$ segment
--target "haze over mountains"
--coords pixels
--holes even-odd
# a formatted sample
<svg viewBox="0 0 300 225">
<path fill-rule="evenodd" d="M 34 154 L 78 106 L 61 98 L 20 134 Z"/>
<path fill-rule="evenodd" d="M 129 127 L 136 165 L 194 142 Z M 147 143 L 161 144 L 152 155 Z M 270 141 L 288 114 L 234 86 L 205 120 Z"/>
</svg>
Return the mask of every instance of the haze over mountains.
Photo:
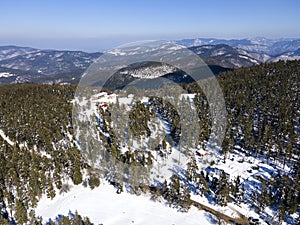
<svg viewBox="0 0 300 225">
<path fill-rule="evenodd" d="M 28 47 L 10 46 L 0 46 L 0 83 L 14 83 L 25 82 L 48 83 L 54 82 L 59 83 L 77 83 L 84 72 L 102 53 L 98 52 L 94 53 L 90 53 L 79 51 L 42 50 Z M 185 46 L 200 56 L 211 68 L 215 74 L 228 69 L 250 66 L 264 62 L 268 62 L 282 60 L 289 60 L 300 59 L 300 39 L 268 39 L 264 38 L 242 39 L 234 39 L 230 40 L 210 38 L 197 38 L 193 39 L 172 40 L 173 43 Z"/>
</svg>

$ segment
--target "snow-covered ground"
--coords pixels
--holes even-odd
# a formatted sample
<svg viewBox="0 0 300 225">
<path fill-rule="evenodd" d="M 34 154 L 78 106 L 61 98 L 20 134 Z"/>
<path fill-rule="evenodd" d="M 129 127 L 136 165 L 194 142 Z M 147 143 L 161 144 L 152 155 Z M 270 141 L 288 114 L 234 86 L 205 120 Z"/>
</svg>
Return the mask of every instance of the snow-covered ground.
<svg viewBox="0 0 300 225">
<path fill-rule="evenodd" d="M 80 215 L 89 217 L 94 224 L 113 225 L 119 224 L 123 225 L 127 224 L 156 225 L 162 224 L 167 225 L 185 225 L 189 224 L 194 225 L 198 224 L 205 225 L 216 223 L 216 218 L 207 212 L 198 210 L 197 208 L 193 207 L 186 213 L 178 212 L 177 209 L 171 208 L 159 202 L 154 202 L 150 200 L 150 196 L 138 196 L 123 192 L 122 194 L 117 194 L 115 188 L 104 181 L 103 180 L 99 187 L 92 190 L 79 185 L 72 188 L 70 192 L 62 195 L 57 195 L 52 201 L 44 196 L 40 201 L 36 209 L 36 216 L 42 216 L 45 222 L 51 218 L 53 221 L 59 215 L 67 215 L 70 211 L 73 213 L 77 210 Z"/>
<path fill-rule="evenodd" d="M 1 72 L 0 74 L 0 78 L 5 78 L 13 76 L 15 76 L 15 75 L 8 72 Z"/>
<path fill-rule="evenodd" d="M 4 131 L 0 129 L 0 135 L 9 145 L 13 146 L 14 144 L 14 142 L 10 140 L 10 138 L 4 134 L 6 133 L 2 132 Z"/>
<path fill-rule="evenodd" d="M 260 178 L 265 178 L 263 179 L 269 180 L 272 174 L 277 174 L 279 169 L 282 173 L 286 173 L 292 169 L 285 165 L 284 168 L 282 164 L 278 162 L 274 163 L 267 163 L 266 159 L 263 157 L 244 156 L 243 150 L 237 144 L 234 151 L 228 155 L 225 164 L 223 159 L 220 155 L 216 165 L 210 167 L 209 171 L 217 177 L 219 172 L 223 170 L 228 175 L 232 181 L 239 176 L 241 178 L 241 182 L 245 188 L 245 203 L 238 204 L 230 203 L 226 207 L 222 207 L 208 204 L 210 203 L 204 198 L 202 204 L 206 205 L 212 208 L 229 216 L 234 217 L 233 211 L 229 209 L 233 209 L 247 217 L 259 218 L 260 224 L 268 224 L 263 221 L 263 219 L 271 221 L 277 216 L 277 212 L 269 208 L 266 208 L 263 213 L 259 214 L 254 211 L 248 203 L 252 201 L 251 194 L 259 192 L 259 186 L 261 183 Z M 193 199 L 200 202 L 201 196 L 194 196 Z M 282 222 L 283 225 L 288 223 Z M 263 215 L 264 219 L 260 216 Z"/>
<path fill-rule="evenodd" d="M 192 207 L 188 213 L 182 213 L 159 202 L 155 202 L 151 201 L 149 196 L 136 196 L 128 193 L 116 194 L 116 190 L 110 185 L 104 182 L 105 184 L 94 190 L 80 186 L 76 186 L 68 193 L 62 196 L 58 196 L 52 201 L 43 197 L 37 209 L 37 215 L 42 215 L 45 219 L 54 218 L 59 214 L 67 215 L 69 211 L 74 213 L 76 209 L 81 215 L 90 217 L 93 222 L 107 224 L 214 224 L 218 221 L 210 214 Z M 203 196 L 191 194 L 191 199 L 196 201 L 214 210 L 233 218 L 239 217 L 238 212 L 245 216 L 259 219 L 261 224 L 264 224 L 263 219 L 271 220 L 276 216 L 276 212 L 269 209 L 263 210 L 264 219 L 250 207 L 252 200 L 251 194 L 259 192 L 260 178 L 268 179 L 279 170 L 283 172 L 287 172 L 291 169 L 278 163 L 269 163 L 262 155 L 261 157 L 245 156 L 246 150 L 236 144 L 233 151 L 227 155 L 225 163 L 224 156 L 218 155 L 213 159 L 215 163 L 209 167 L 203 165 L 205 158 L 195 155 L 198 166 L 208 172 L 210 177 L 218 177 L 223 170 L 227 175 L 230 181 L 234 181 L 239 176 L 242 183 L 245 189 L 245 203 L 238 204 L 230 203 L 225 207 L 220 206 Z M 167 182 L 172 173 L 182 173 L 186 167 L 188 160 L 185 155 L 176 148 L 173 147 L 167 157 L 158 157 L 157 152 L 152 152 L 153 162 L 151 170 L 151 181 L 158 180 L 162 183 L 166 178 Z M 90 107 L 80 113 L 90 118 L 93 114 L 101 121 L 101 117 L 97 111 L 97 105 L 105 109 L 101 104 L 105 103 L 112 104 L 118 101 L 126 110 L 130 109 L 134 100 L 134 95 L 130 94 L 126 96 L 109 95 L 103 92 L 92 96 Z M 152 118 L 148 125 L 151 130 L 151 137 L 145 137 L 139 142 L 133 139 L 132 149 L 139 149 L 141 146 L 151 150 L 149 142 L 150 138 L 156 139 L 170 133 L 169 124 L 158 116 L 157 118 Z M 180 99 L 189 100 L 190 107 L 193 109 L 193 100 L 196 94 L 181 94 Z M 149 100 L 146 96 L 139 100 L 146 105 Z M 128 150 L 128 146 L 123 145 L 122 150 L 122 154 Z M 79 104 L 80 106 L 87 104 L 87 100 L 83 99 Z M 201 151 L 202 149 L 191 147 L 192 152 Z M 212 144 L 210 148 L 218 148 Z M 167 142 L 167 149 L 171 148 Z M 210 162 L 213 160 L 206 160 Z"/>
</svg>

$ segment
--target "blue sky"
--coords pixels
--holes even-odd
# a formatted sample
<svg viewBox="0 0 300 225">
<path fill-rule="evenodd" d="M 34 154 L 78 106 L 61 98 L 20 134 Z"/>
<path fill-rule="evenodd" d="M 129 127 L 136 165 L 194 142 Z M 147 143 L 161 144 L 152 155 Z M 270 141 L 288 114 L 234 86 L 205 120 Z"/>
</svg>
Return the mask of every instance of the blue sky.
<svg viewBox="0 0 300 225">
<path fill-rule="evenodd" d="M 5 0 L 0 2 L 0 45 L 14 44 L 31 46 L 41 48 L 76 49 L 94 51 L 111 48 L 130 41 L 150 39 L 174 39 L 200 37 L 213 37 L 229 39 L 262 36 L 271 38 L 288 37 L 300 37 L 300 0 L 255 0 L 249 1 L 239 0 L 212 0 L 208 1 L 194 0 L 171 1 L 161 0 L 144 1 L 140 0 L 105 0 L 82 0 L 48 1 L 40 0 L 36 1 L 30 0 Z"/>
</svg>

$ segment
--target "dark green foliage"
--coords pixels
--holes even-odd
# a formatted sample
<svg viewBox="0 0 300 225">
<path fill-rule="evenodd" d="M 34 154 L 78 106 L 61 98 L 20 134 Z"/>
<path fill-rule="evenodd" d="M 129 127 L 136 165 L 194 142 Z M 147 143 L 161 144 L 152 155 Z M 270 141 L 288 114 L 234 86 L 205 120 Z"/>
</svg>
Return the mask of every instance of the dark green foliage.
<svg viewBox="0 0 300 225">
<path fill-rule="evenodd" d="M 67 131 L 67 126 L 71 124 L 71 118 L 72 106 L 70 101 L 73 97 L 74 90 L 73 86 L 47 85 L 22 84 L 20 85 L 2 85 L 0 89 L 0 106 L 1 126 L 7 136 L 20 143 L 26 142 L 29 147 L 33 147 L 35 145 L 42 147 L 45 151 L 54 151 L 51 142 L 63 139 L 63 131 Z"/>
<path fill-rule="evenodd" d="M 91 189 L 95 189 L 94 188 L 99 186 L 100 184 L 100 182 L 99 178 L 95 175 L 91 175 L 89 179 L 89 185 Z"/>
<path fill-rule="evenodd" d="M 265 157 L 268 162 L 279 162 L 284 165 L 288 164 L 291 168 L 295 168 L 292 175 L 273 175 L 272 179 L 268 181 L 263 180 L 259 190 L 262 192 L 253 199 L 261 210 L 268 206 L 273 206 L 277 208 L 282 221 L 285 217 L 285 213 L 291 214 L 299 210 L 300 199 L 299 188 L 299 169 L 300 165 L 297 157 L 300 153 L 299 142 L 299 101 L 300 91 L 299 86 L 300 80 L 300 61 L 280 61 L 276 63 L 267 63 L 247 68 L 242 68 L 222 74 L 217 77 L 222 88 L 225 99 L 228 115 L 228 129 L 222 147 L 225 160 L 227 152 L 232 151 L 235 143 L 238 143 L 244 150 L 246 155 Z M 237 193 L 237 182 L 233 188 L 233 194 L 235 198 L 239 196 L 242 197 L 242 193 Z"/>
<path fill-rule="evenodd" d="M 0 218 L 0 224 L 3 225 L 11 225 L 11 223 L 7 220 L 1 217 Z"/>
<path fill-rule="evenodd" d="M 26 208 L 25 207 L 24 203 L 23 203 L 18 199 L 16 199 L 15 204 L 15 214 L 14 216 L 17 222 L 17 223 L 21 225 L 26 223 L 28 219 L 27 216 Z"/>
<path fill-rule="evenodd" d="M 196 161 L 194 157 L 192 157 L 191 161 L 187 163 L 187 166 L 186 175 L 185 175 L 188 181 L 192 182 L 196 182 L 198 176 L 197 171 L 198 171 L 198 167 Z"/>
<path fill-rule="evenodd" d="M 201 171 L 196 181 L 196 186 L 197 190 L 199 190 L 202 196 L 202 194 L 207 194 L 209 190 L 209 185 L 208 187 L 207 181 L 204 176 L 204 172 L 202 171 Z"/>
<path fill-rule="evenodd" d="M 81 170 L 80 155 L 79 151 L 76 151 L 74 148 L 74 153 L 78 153 L 76 154 L 74 154 L 74 167 L 73 172 L 72 179 L 75 185 L 77 185 L 81 183 L 82 183 L 82 174 Z"/>
<path fill-rule="evenodd" d="M 299 154 L 299 147 L 297 143 L 297 135 L 299 138 L 299 133 L 297 134 L 295 126 L 299 121 L 298 116 L 299 102 L 299 79 L 300 61 L 289 61 L 285 62 L 281 61 L 277 63 L 268 63 L 246 68 L 242 68 L 222 74 L 217 77 L 222 88 L 228 113 L 228 129 L 223 144 L 223 153 L 225 154 L 233 149 L 233 143 L 239 143 L 243 149 L 247 149 L 246 154 L 258 155 L 258 154 L 266 156 L 269 161 L 277 161 L 294 163 L 292 157 Z M 241 133 L 236 131 L 241 130 Z"/>
<path fill-rule="evenodd" d="M 258 203 L 259 210 L 263 210 L 265 207 L 273 205 L 278 207 L 279 217 L 280 220 L 284 220 L 286 214 L 292 214 L 299 211 L 299 202 L 300 198 L 299 191 L 299 176 L 300 170 L 298 167 L 298 170 L 294 176 L 290 176 L 286 174 L 282 175 L 279 172 L 278 175 L 273 176 L 269 181 L 262 180 L 261 189 L 261 193 L 258 195 L 256 200 Z"/>
<path fill-rule="evenodd" d="M 229 192 L 230 194 L 229 183 L 225 172 L 223 171 L 217 184 L 216 189 L 216 199 L 221 206 L 225 206 L 230 201 Z"/>
<path fill-rule="evenodd" d="M 54 187 L 62 189 L 62 178 L 66 178 L 71 177 L 76 184 L 81 183 L 82 179 L 80 157 L 79 151 L 73 147 L 72 140 L 67 140 L 66 132 L 70 132 L 72 105 L 70 101 L 73 97 L 75 89 L 73 86 L 49 85 L 21 84 L 15 85 L 1 85 L 0 90 L 0 127 L 4 132 L 15 144 L 11 146 L 0 137 L 0 202 L 1 210 L 5 211 L 9 208 L 15 210 L 14 219 L 20 224 L 27 222 L 28 218 L 28 211 L 29 207 L 35 207 L 42 194 L 47 194 L 48 198 L 53 198 L 55 195 Z M 2 204 L 5 198 L 9 205 Z M 60 140 L 65 140 L 67 144 L 61 144 Z"/>
<path fill-rule="evenodd" d="M 157 113 L 162 117 L 162 119 L 169 123 L 171 126 L 170 134 L 171 138 L 168 140 L 170 144 L 177 144 L 179 140 L 180 132 L 180 117 L 178 113 L 174 107 L 171 103 L 167 101 L 163 101 L 163 99 L 161 98 L 156 97 L 152 97 L 148 100 L 150 105 L 155 111 Z"/>
<path fill-rule="evenodd" d="M 174 205 L 180 209 L 182 211 L 187 211 L 190 207 L 191 203 L 190 198 L 190 191 L 188 187 L 185 184 L 181 183 L 179 177 L 176 175 L 172 175 L 171 180 L 168 186 L 166 180 L 163 184 L 162 189 L 161 187 L 161 192 L 163 196 L 168 202 L 170 205 Z"/>
<path fill-rule="evenodd" d="M 76 210 L 75 214 L 73 214 L 70 212 L 69 211 L 69 216 L 64 216 L 64 215 L 57 219 L 55 223 L 54 222 L 50 222 L 50 224 L 61 225 L 91 225 L 94 223 L 91 223 L 89 218 L 88 217 L 84 217 L 84 219 Z"/>
<path fill-rule="evenodd" d="M 130 128 L 134 136 L 138 137 L 143 135 L 148 136 L 150 135 L 150 130 L 148 126 L 148 122 L 150 121 L 150 114 L 149 107 L 140 102 L 136 102 L 133 106 L 131 110 L 129 115 L 130 123 Z"/>
</svg>

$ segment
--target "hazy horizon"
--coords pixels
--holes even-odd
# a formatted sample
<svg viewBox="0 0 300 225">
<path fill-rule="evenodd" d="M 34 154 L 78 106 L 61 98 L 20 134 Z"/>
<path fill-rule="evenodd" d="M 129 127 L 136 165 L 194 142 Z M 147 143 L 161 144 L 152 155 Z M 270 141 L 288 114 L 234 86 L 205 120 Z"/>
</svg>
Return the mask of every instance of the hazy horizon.
<svg viewBox="0 0 300 225">
<path fill-rule="evenodd" d="M 89 53 L 96 52 L 100 52 L 115 48 L 124 44 L 137 41 L 146 40 L 173 40 L 194 39 L 201 38 L 222 39 L 226 40 L 237 39 L 235 40 L 258 38 L 263 37 L 271 40 L 278 39 L 300 39 L 300 37 L 283 37 L 273 38 L 261 36 L 249 37 L 240 37 L 242 38 L 237 37 L 229 38 L 215 37 L 209 36 L 211 37 L 205 37 L 195 36 L 193 37 L 172 38 L 166 39 L 149 39 L 135 38 L 119 40 L 116 39 L 114 43 L 108 41 L 112 40 L 104 40 L 104 42 L 102 38 L 92 38 L 93 42 L 90 42 L 91 39 L 57 40 L 53 39 L 41 40 L 33 40 L 33 39 L 26 41 L 4 41 L 0 39 L 0 46 L 10 46 L 27 47 L 45 50 L 61 50 L 78 51 L 91 52 Z"/>
<path fill-rule="evenodd" d="M 133 1 L 127 2 L 115 0 L 111 1 L 96 1 L 92 0 L 87 2 L 79 1 L 39 1 L 35 0 L 23 1 L 12 0 L 0 3 L 1 12 L 0 17 L 0 24 L 2 28 L 0 32 L 0 45 L 10 45 L 27 46 L 44 49 L 56 49 L 81 50 L 90 52 L 101 51 L 113 48 L 125 43 L 141 40 L 157 39 L 162 40 L 193 38 L 213 38 L 236 39 L 251 38 L 259 36 L 269 38 L 300 38 L 300 15 L 297 11 L 300 7 L 300 2 L 296 0 L 281 1 L 277 0 L 254 1 L 248 2 L 233 0 L 224 2 L 220 0 L 210 1 L 162 1 L 154 0 L 150 2 Z"/>
</svg>

